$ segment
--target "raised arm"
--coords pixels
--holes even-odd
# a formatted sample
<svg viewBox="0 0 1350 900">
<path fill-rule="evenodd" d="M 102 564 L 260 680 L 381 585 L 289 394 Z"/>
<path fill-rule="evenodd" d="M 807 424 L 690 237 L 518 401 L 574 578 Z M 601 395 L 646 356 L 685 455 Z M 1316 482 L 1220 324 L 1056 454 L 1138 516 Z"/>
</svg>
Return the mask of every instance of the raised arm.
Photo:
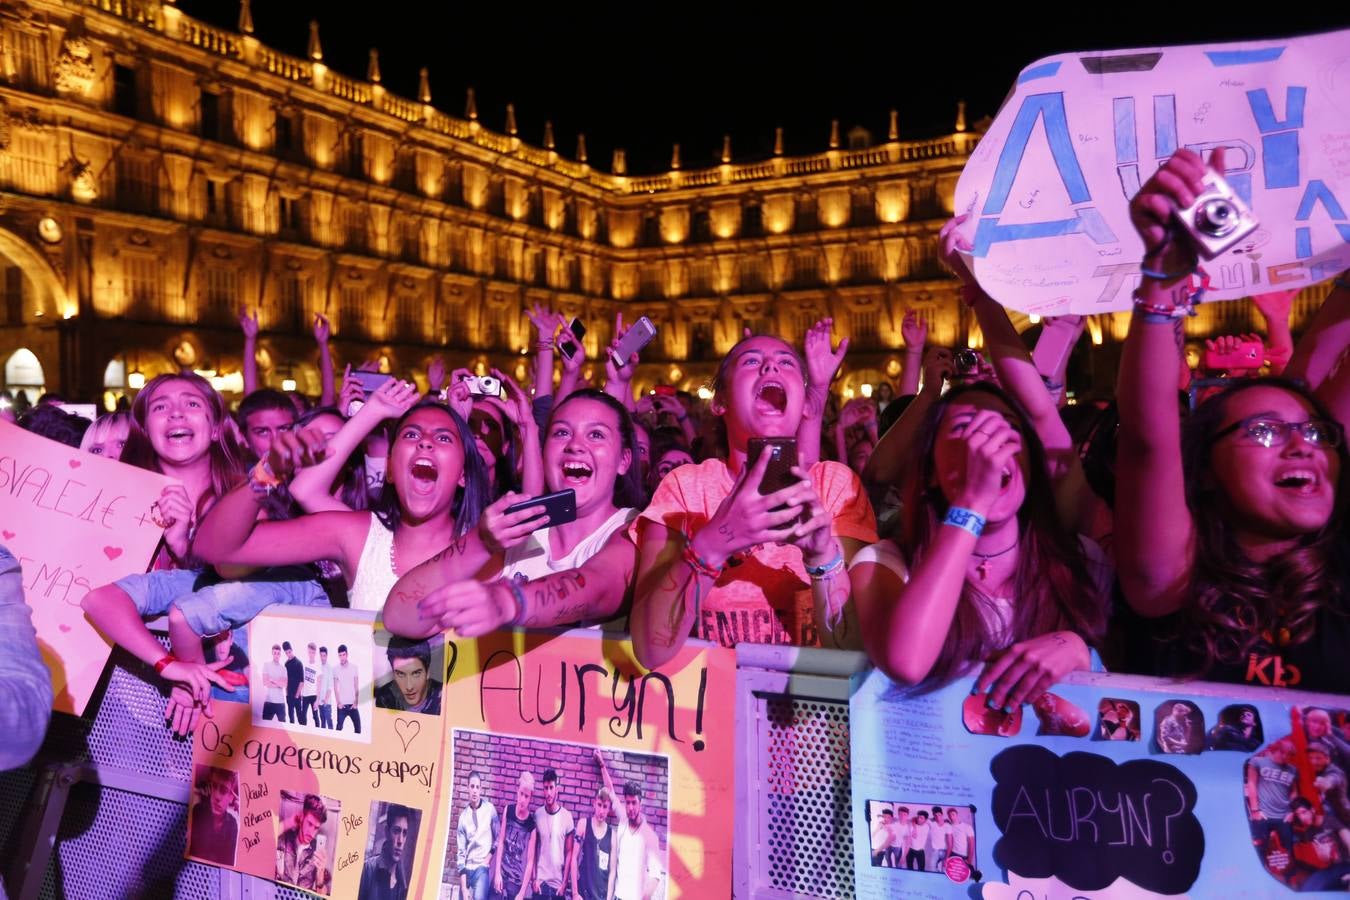
<svg viewBox="0 0 1350 900">
<path fill-rule="evenodd" d="M 636 411 L 636 405 L 632 390 L 631 382 L 640 359 L 639 353 L 632 354 L 623 366 L 617 366 L 612 355 L 629 329 L 623 325 L 623 314 L 621 310 L 616 315 L 613 340 L 604 355 L 606 376 L 604 392 L 619 401 L 630 413 Z"/>
<path fill-rule="evenodd" d="M 905 344 L 903 365 L 898 392 L 898 396 L 908 396 L 918 394 L 920 386 L 920 378 L 927 335 L 927 324 L 913 309 L 907 309 L 902 320 L 901 333 Z"/>
<path fill-rule="evenodd" d="M 319 405 L 323 407 L 333 406 L 336 401 L 336 390 L 334 364 L 330 350 L 329 341 L 331 328 L 328 319 L 322 313 L 315 313 L 313 330 L 318 352 L 318 362 L 320 373 L 321 395 Z"/>
<path fill-rule="evenodd" d="M 247 308 L 242 308 L 239 313 L 238 320 L 243 334 L 242 367 L 243 390 L 245 397 L 258 389 L 258 373 L 256 357 L 258 329 L 258 321 L 256 313 L 250 314 Z"/>
<path fill-rule="evenodd" d="M 1188 206 L 1201 190 L 1206 167 L 1198 155 L 1181 149 L 1165 163 L 1131 202 L 1131 217 L 1145 244 L 1143 277 L 1122 355 L 1118 386 L 1120 418 L 1117 459 L 1115 548 L 1122 587 L 1128 603 L 1142 615 L 1157 616 L 1174 612 L 1182 607 L 1193 565 L 1195 534 L 1193 519 L 1186 504 L 1179 415 L 1176 396 L 1176 376 L 1183 338 L 1183 316 L 1191 301 L 1191 273 L 1195 266 L 1195 255 L 1170 228 L 1174 209 Z M 1215 168 L 1222 168 L 1222 151 L 1216 151 Z"/>
<path fill-rule="evenodd" d="M 830 386 L 846 354 L 849 342 L 848 338 L 843 338 L 836 349 L 833 343 L 832 318 L 827 317 L 814 323 L 804 337 L 804 353 L 807 370 L 807 387 L 802 420 L 798 428 L 799 464 L 806 471 L 819 460 L 823 422 Z"/>
<path fill-rule="evenodd" d="M 419 395 L 415 385 L 397 380 L 391 380 L 384 383 L 369 396 L 362 407 L 352 416 L 323 448 L 323 453 L 316 464 L 298 470 L 288 486 L 292 497 L 306 512 L 339 511 L 349 509 L 331 493 L 332 485 L 339 477 L 348 459 L 369 435 L 387 419 L 397 419 L 418 401 Z"/>
</svg>

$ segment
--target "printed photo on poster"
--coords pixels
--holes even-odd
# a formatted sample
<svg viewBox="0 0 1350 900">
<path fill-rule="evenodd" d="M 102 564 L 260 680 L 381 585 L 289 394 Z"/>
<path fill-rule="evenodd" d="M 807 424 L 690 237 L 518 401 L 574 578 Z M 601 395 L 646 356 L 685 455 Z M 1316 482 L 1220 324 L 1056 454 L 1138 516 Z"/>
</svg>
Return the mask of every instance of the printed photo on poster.
<svg viewBox="0 0 1350 900">
<path fill-rule="evenodd" d="M 1253 752 L 1264 742 L 1263 729 L 1258 710 L 1250 704 L 1228 705 L 1220 711 L 1217 722 L 1208 735 L 1207 746 L 1209 750 Z"/>
<path fill-rule="evenodd" d="M 1054 735 L 1080 738 L 1088 735 L 1092 726 L 1088 715 L 1080 708 L 1066 699 L 1054 693 L 1046 692 L 1033 700 L 1032 709 L 1038 720 L 1037 735 Z"/>
<path fill-rule="evenodd" d="M 341 803 L 335 799 L 314 794 L 305 794 L 281 790 L 277 816 L 280 830 L 276 840 L 276 866 L 274 879 L 327 897 L 332 886 L 332 863 L 340 851 L 338 844 Z"/>
<path fill-rule="evenodd" d="M 367 841 L 363 860 L 357 900 L 407 900 L 417 841 L 421 823 L 422 811 L 398 804 L 374 801 L 370 807 L 368 820 Z"/>
<path fill-rule="evenodd" d="M 445 664 L 445 651 L 443 634 L 420 640 L 412 640 L 395 636 L 379 628 L 375 633 L 375 648 L 373 656 L 374 697 L 377 708 L 439 716 L 441 712 Z"/>
<path fill-rule="evenodd" d="M 504 894 L 512 898 L 521 890 L 531 836 L 538 845 L 536 875 L 542 891 L 551 890 L 561 897 L 572 887 L 563 881 L 569 847 L 575 844 L 577 889 L 583 897 L 605 896 L 612 872 L 614 881 L 613 897 L 666 897 L 670 795 L 669 761 L 665 756 L 622 752 L 600 747 L 455 729 L 453 733 L 453 822 L 446 862 L 448 872 L 464 872 L 460 889 L 471 890 L 490 874 L 494 857 L 499 855 Z M 495 843 L 490 836 L 490 822 L 495 818 L 499 824 Z"/>
<path fill-rule="evenodd" d="M 234 688 L 231 692 L 212 684 L 212 699 L 247 704 L 249 700 L 250 661 L 248 655 L 247 628 L 226 629 L 218 635 L 202 638 L 204 658 L 209 662 L 228 661 L 227 665 L 218 671 L 221 677 Z"/>
<path fill-rule="evenodd" d="M 1173 699 L 1159 704 L 1154 712 L 1154 744 L 1157 750 L 1166 754 L 1199 754 L 1205 747 L 1205 733 L 1203 716 L 1195 704 L 1189 701 Z"/>
<path fill-rule="evenodd" d="M 940 803 L 898 800 L 892 801 L 870 799 L 865 801 L 865 813 L 871 836 L 871 858 L 873 867 L 946 875 L 962 868 L 967 878 L 978 867 L 973 808 Z M 958 858 L 964 865 L 955 864 Z"/>
<path fill-rule="evenodd" d="M 1000 708 L 990 706 L 991 698 L 985 694 L 972 694 L 963 701 L 962 710 L 962 720 L 965 728 L 973 734 L 1003 737 L 1012 737 L 1020 732 L 1022 725 L 1022 709 L 1019 705 L 1009 713 Z"/>
<path fill-rule="evenodd" d="M 193 791 L 188 829 L 188 857 L 223 866 L 234 866 L 239 828 L 239 778 L 237 772 L 212 766 L 196 765 L 194 769 Z"/>
<path fill-rule="evenodd" d="M 250 700 L 254 725 L 282 728 L 294 732 L 369 743 L 372 702 L 371 680 L 373 647 L 369 622 L 333 622 L 280 615 L 267 615 L 256 618 L 249 626 Z"/>
<path fill-rule="evenodd" d="M 1140 728 L 1140 710 L 1138 702 L 1108 697 L 1102 698 L 1098 705 L 1098 720 L 1097 727 L 1093 733 L 1092 739 L 1106 741 L 1138 741 L 1141 735 Z"/>
</svg>

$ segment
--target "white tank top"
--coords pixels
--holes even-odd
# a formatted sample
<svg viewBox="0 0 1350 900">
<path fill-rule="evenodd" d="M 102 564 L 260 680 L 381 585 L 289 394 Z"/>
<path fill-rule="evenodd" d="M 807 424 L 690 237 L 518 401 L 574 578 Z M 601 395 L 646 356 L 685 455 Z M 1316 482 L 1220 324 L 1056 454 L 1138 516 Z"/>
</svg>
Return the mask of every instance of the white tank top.
<svg viewBox="0 0 1350 900">
<path fill-rule="evenodd" d="M 632 830 L 626 820 L 618 825 L 617 846 L 618 868 L 615 885 L 615 900 L 642 900 L 647 872 L 648 864 L 646 857 L 642 829 Z"/>
<path fill-rule="evenodd" d="M 391 551 L 393 544 L 393 532 L 385 527 L 375 514 L 370 514 L 370 525 L 348 596 L 350 608 L 356 609 L 380 611 L 398 578 L 391 565 Z"/>
<path fill-rule="evenodd" d="M 554 573 L 568 571 L 579 567 L 600 552 L 614 533 L 624 528 L 641 512 L 634 508 L 620 508 L 594 531 L 583 539 L 565 556 L 554 558 L 548 527 L 534 532 L 524 542 L 507 550 L 501 577 L 518 580 L 533 581 Z"/>
</svg>

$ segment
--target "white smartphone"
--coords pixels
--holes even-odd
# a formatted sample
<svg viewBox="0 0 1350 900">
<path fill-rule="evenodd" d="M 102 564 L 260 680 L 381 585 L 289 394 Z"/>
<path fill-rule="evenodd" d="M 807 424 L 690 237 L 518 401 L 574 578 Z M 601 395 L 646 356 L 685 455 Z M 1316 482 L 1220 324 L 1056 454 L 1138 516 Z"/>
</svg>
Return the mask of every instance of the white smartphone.
<svg viewBox="0 0 1350 900">
<path fill-rule="evenodd" d="M 632 355 L 638 353 L 650 343 L 656 335 L 657 331 L 656 327 L 647 316 L 641 316 L 627 332 L 617 348 L 611 352 L 611 356 L 616 366 L 621 367 L 625 366 Z"/>
</svg>

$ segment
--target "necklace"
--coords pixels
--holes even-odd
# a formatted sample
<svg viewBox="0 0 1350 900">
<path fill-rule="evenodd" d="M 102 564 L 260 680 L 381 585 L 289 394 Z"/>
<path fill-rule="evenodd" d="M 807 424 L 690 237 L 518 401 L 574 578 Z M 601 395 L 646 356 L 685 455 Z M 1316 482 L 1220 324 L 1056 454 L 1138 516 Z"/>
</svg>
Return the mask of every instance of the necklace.
<svg viewBox="0 0 1350 900">
<path fill-rule="evenodd" d="M 390 569 L 394 576 L 398 574 L 397 569 L 395 551 L 395 546 L 396 542 L 392 534 L 389 552 Z"/>
<path fill-rule="evenodd" d="M 987 581 L 989 576 L 990 564 L 990 560 L 1000 557 L 1014 550 L 1018 545 L 1016 538 L 1013 543 L 1005 549 L 989 554 L 984 554 L 977 551 L 972 551 L 973 555 L 981 560 L 976 569 L 981 581 Z"/>
</svg>

